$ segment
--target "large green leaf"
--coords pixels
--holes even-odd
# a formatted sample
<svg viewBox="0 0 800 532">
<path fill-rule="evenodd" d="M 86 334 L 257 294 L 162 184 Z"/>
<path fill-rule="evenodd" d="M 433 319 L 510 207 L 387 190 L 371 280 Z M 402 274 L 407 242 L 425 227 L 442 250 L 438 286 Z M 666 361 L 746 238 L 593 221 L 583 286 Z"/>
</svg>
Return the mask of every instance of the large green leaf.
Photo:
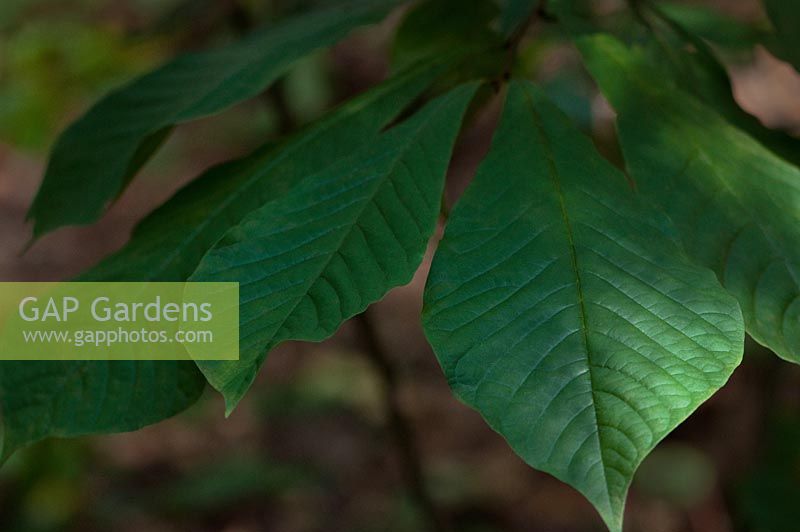
<svg viewBox="0 0 800 532">
<path fill-rule="evenodd" d="M 391 0 L 371 1 L 363 0 L 350 5 L 314 12 L 257 32 L 245 39 L 223 48 L 181 56 L 106 96 L 62 134 L 54 147 L 43 182 L 28 215 L 35 221 L 34 236 L 39 235 L 64 225 L 92 223 L 98 219 L 106 205 L 120 193 L 126 183 L 157 148 L 173 125 L 215 113 L 259 93 L 289 68 L 294 61 L 321 47 L 329 45 L 342 38 L 355 27 L 380 20 L 395 2 Z"/>
<path fill-rule="evenodd" d="M 192 362 L 119 361 L 11 362 L 0 362 L 0 407 L 2 411 L 2 442 L 0 446 L 0 463 L 20 447 L 48 437 L 71 437 L 90 434 L 131 431 L 170 417 L 192 405 L 199 397 L 205 386 L 205 379 Z"/>
<path fill-rule="evenodd" d="M 611 37 L 600 35 L 579 40 L 586 64 L 617 111 L 619 135 L 628 168 L 642 194 L 665 210 L 678 228 L 686 251 L 698 262 L 714 270 L 723 284 L 740 301 L 748 331 L 752 337 L 786 359 L 800 363 L 800 169 L 783 161 L 750 137 L 730 125 L 714 112 L 669 83 L 648 61 L 640 49 L 629 48 Z"/>
<path fill-rule="evenodd" d="M 234 280 L 240 282 L 240 360 L 236 362 L 202 362 L 198 364 L 212 385 L 224 394 L 229 412 L 247 391 L 268 351 L 285 340 L 321 340 L 334 333 L 343 321 L 365 309 L 392 288 L 409 282 L 421 261 L 438 216 L 445 176 L 451 153 L 466 108 L 476 89 L 475 83 L 459 87 L 433 101 L 407 121 L 386 132 L 369 147 L 315 175 L 308 177 L 283 197 L 252 213 L 226 235 L 203 259 L 191 281 Z"/>
<path fill-rule="evenodd" d="M 80 280 L 124 280 L 184 281 L 191 275 L 202 257 L 226 231 L 239 222 L 250 212 L 281 196 L 304 178 L 318 172 L 369 142 L 441 73 L 443 65 L 438 62 L 417 67 L 390 80 L 345 104 L 319 122 L 297 133 L 280 145 L 263 147 L 247 157 L 212 168 L 179 192 L 140 224 L 127 246 L 82 276 Z"/>
<path fill-rule="evenodd" d="M 526 462 L 578 488 L 595 506 L 611 530 L 620 531 L 626 493 L 635 470 L 647 453 L 665 436 L 724 383 L 741 360 L 744 336 L 741 314 L 734 299 L 722 289 L 711 271 L 692 265 L 680 249 L 665 218 L 640 203 L 626 181 L 540 92 L 524 81 L 510 86 L 505 110 L 490 152 L 472 183 L 452 213 L 434 260 L 425 295 L 422 324 L 455 393 L 478 410 Z"/>
</svg>

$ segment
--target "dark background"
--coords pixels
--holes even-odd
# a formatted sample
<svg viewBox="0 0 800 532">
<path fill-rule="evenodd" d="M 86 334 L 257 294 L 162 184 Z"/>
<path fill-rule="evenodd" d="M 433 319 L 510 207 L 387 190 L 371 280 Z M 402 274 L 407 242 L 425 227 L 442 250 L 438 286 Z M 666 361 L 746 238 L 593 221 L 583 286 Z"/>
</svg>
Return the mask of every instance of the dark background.
<svg viewBox="0 0 800 532">
<path fill-rule="evenodd" d="M 222 398 L 210 392 L 185 414 L 135 433 L 44 442 L 16 454 L 0 471 L 0 531 L 100 530 L 129 531 L 419 531 L 431 526 L 436 514 L 458 531 L 532 531 L 575 532 L 604 530 L 592 507 L 573 489 L 525 465 L 478 415 L 453 399 L 418 323 L 427 259 L 414 281 L 370 309 L 367 322 L 347 323 L 334 338 L 321 344 L 288 344 L 273 352 L 253 389 L 229 419 L 224 419 Z M 48 148 L 59 130 L 108 89 L 180 51 L 230 40 L 248 27 L 303 7 L 301 1 L 264 2 L 209 0 L 0 0 L 0 281 L 68 279 L 123 244 L 136 221 L 209 165 L 239 155 L 320 115 L 325 109 L 381 80 L 389 71 L 389 41 L 400 14 L 378 27 L 360 31 L 334 49 L 302 61 L 276 89 L 217 116 L 182 126 L 102 221 L 94 227 L 63 229 L 42 239 L 27 254 L 19 255 L 31 232 L 23 217 L 42 176 Z M 636 477 L 627 508 L 627 530 L 647 532 L 791 532 L 800 528 L 800 369 L 749 343 L 745 360 L 729 384 L 655 450 Z M 522 47 L 523 68 L 543 84 L 601 146 L 613 145 L 612 111 L 588 84 L 572 48 L 556 41 L 538 42 L 534 33 Z M 800 131 L 800 75 L 760 48 L 726 56 L 738 101 L 768 125 Z M 447 195 L 452 205 L 486 149 L 497 109 L 496 101 L 463 135 L 452 166 Z M 756 0 L 721 0 L 710 3 L 743 21 L 756 23 L 764 19 Z M 602 1 L 603 10 L 617 3 Z"/>
</svg>

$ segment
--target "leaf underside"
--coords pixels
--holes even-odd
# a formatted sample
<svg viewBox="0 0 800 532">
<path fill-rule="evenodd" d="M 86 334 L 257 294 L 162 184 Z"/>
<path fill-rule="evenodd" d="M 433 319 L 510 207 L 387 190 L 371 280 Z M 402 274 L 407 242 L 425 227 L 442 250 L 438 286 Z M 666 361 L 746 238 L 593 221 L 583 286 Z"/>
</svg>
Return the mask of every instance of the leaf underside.
<svg viewBox="0 0 800 532">
<path fill-rule="evenodd" d="M 503 115 L 490 152 L 452 214 L 435 257 L 425 294 L 424 329 L 456 394 L 479 411 L 529 465 L 547 472 L 579 489 L 595 506 L 611 530 L 620 531 L 626 493 L 635 470 L 647 452 L 723 384 L 741 360 L 744 332 L 737 303 L 721 287 L 711 271 L 691 265 L 676 243 L 667 220 L 648 211 L 632 193 L 623 175 L 598 155 L 591 144 L 530 83 L 512 82 Z"/>
<path fill-rule="evenodd" d="M 333 334 L 343 321 L 360 312 L 392 288 L 409 282 L 421 261 L 438 216 L 446 171 L 464 112 L 476 89 L 475 83 L 459 87 L 433 101 L 405 122 L 376 137 L 370 146 L 318 174 L 310 176 L 284 196 L 247 216 L 238 226 L 230 230 L 203 259 L 191 281 L 240 281 L 240 360 L 236 362 L 204 362 L 198 363 L 211 384 L 224 394 L 230 412 L 249 387 L 268 351 L 285 340 L 321 340 Z"/>
</svg>

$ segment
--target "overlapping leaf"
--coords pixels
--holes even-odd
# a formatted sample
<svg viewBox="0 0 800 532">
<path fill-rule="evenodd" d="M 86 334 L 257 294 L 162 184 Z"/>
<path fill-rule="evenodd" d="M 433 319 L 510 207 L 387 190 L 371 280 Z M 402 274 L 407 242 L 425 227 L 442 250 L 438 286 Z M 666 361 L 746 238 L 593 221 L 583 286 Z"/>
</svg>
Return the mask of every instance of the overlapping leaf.
<svg viewBox="0 0 800 532">
<path fill-rule="evenodd" d="M 651 449 L 727 380 L 741 359 L 744 335 L 740 311 L 709 270 L 692 265 L 678 246 L 666 219 L 639 203 L 622 174 L 600 157 L 588 141 L 530 83 L 512 83 L 503 116 L 487 159 L 452 214 L 434 260 L 425 295 L 423 325 L 454 391 L 466 402 L 476 408 L 528 464 L 552 474 L 577 488 L 594 504 L 611 530 L 620 531 L 626 493 L 636 467 Z"/>
<path fill-rule="evenodd" d="M 464 113 L 477 87 L 473 84 L 460 87 L 434 100 L 411 118 L 380 136 L 371 146 L 317 174 L 308 177 L 286 195 L 247 216 L 240 225 L 229 231 L 201 262 L 191 281 L 234 280 L 240 282 L 240 362 L 199 362 L 210 383 L 224 394 L 230 411 L 248 389 L 268 351 L 281 342 L 292 339 L 321 340 L 335 332 L 341 323 L 383 296 L 391 288 L 409 282 L 420 263 L 439 212 L 442 191 L 452 149 Z"/>
<path fill-rule="evenodd" d="M 751 136 L 788 161 L 800 165 L 800 140 L 782 131 L 767 128 L 754 116 L 743 110 L 733 96 L 732 85 L 727 72 L 705 41 L 685 28 L 680 21 L 673 20 L 670 13 L 658 12 L 660 20 L 666 21 L 666 27 L 662 24 L 648 28 L 643 39 L 653 58 L 653 63 L 661 68 L 666 78 L 679 88 L 691 94 L 715 110 L 729 122 Z"/>
<path fill-rule="evenodd" d="M 714 112 L 668 83 L 637 49 L 631 49 L 607 35 L 581 38 L 580 45 L 587 65 L 618 113 L 618 129 L 627 165 L 641 193 L 666 211 L 680 232 L 685 249 L 696 261 L 714 270 L 723 284 L 740 302 L 749 334 L 787 360 L 800 362 L 800 191 L 800 170 L 777 157 L 754 140 L 724 121 Z"/>
<path fill-rule="evenodd" d="M 617 28 L 607 23 L 599 23 L 582 11 L 577 10 L 572 0 L 557 0 L 551 6 L 560 22 L 573 36 L 590 36 L 601 31 L 607 31 L 626 41 L 634 42 L 641 45 L 643 54 L 648 55 L 654 68 L 658 68 L 665 82 L 690 94 L 712 108 L 729 122 L 753 137 L 780 156 L 795 164 L 800 164 L 800 140 L 782 131 L 767 128 L 754 116 L 742 109 L 734 98 L 732 85 L 727 72 L 716 53 L 704 39 L 709 37 L 690 20 L 697 6 L 683 6 L 675 9 L 670 5 L 643 4 L 638 16 Z M 696 15 L 701 18 L 707 16 L 701 8 Z"/>
<path fill-rule="evenodd" d="M 344 105 L 328 117 L 277 147 L 265 147 L 245 159 L 224 164 L 210 171 L 181 191 L 141 225 L 128 246 L 83 276 L 80 280 L 129 281 L 133 280 L 176 281 L 187 279 L 202 257 L 225 232 L 249 212 L 286 192 L 293 185 L 369 142 L 442 71 L 443 65 L 438 62 L 412 69 Z M 169 417 L 185 409 L 195 402 L 204 388 L 206 380 L 194 363 L 154 361 L 108 362 L 65 361 L 61 362 L 0 362 L 0 405 L 3 411 L 3 430 L 2 459 L 24 445 L 49 436 L 75 436 L 85 434 L 134 430 Z"/>
<path fill-rule="evenodd" d="M 42 185 L 29 213 L 35 224 L 33 233 L 37 236 L 64 225 L 90 223 L 97 220 L 108 202 L 118 195 L 126 184 L 167 136 L 171 126 L 215 113 L 245 99 L 256 95 L 287 70 L 293 62 L 316 49 L 336 42 L 357 26 L 377 21 L 396 3 L 392 0 L 362 1 L 301 16 L 254 34 L 243 40 L 223 48 L 180 56 L 162 67 L 109 94 L 64 132 L 54 147 Z"/>
<path fill-rule="evenodd" d="M 417 67 L 403 73 L 347 103 L 316 124 L 295 134 L 288 140 L 276 146 L 265 146 L 244 159 L 225 163 L 208 171 L 183 189 L 140 224 L 127 246 L 82 276 L 81 280 L 104 281 L 125 280 L 184 281 L 191 275 L 203 256 L 225 232 L 243 219 L 248 213 L 281 196 L 304 178 L 320 171 L 368 143 L 442 72 L 445 65 L 438 61 Z"/>
</svg>

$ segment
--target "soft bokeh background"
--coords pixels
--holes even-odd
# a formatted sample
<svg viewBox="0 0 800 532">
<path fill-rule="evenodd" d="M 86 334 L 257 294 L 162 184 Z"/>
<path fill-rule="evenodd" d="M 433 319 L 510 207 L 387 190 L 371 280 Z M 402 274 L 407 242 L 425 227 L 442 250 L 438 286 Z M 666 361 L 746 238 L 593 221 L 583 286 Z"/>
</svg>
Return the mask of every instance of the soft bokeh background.
<svg viewBox="0 0 800 532">
<path fill-rule="evenodd" d="M 14 456 L 0 471 L 0 531 L 108 530 L 125 531 L 419 531 L 431 527 L 434 512 L 457 531 L 516 531 L 583 532 L 603 530 L 592 508 L 572 489 L 522 463 L 478 415 L 454 400 L 419 327 L 419 313 L 427 260 L 413 283 L 394 291 L 367 314 L 373 336 L 363 334 L 365 322 L 347 323 L 333 339 L 318 345 L 289 344 L 272 353 L 254 388 L 229 420 L 224 418 L 221 398 L 210 392 L 184 415 L 135 433 L 41 443 Z M 31 233 L 24 219 L 55 135 L 103 92 L 180 51 L 230 40 L 248 26 L 302 8 L 305 1 L 170 0 L 0 0 L 0 281 L 68 279 L 123 244 L 135 222 L 209 165 L 241 154 L 321 114 L 325 109 L 379 81 L 388 72 L 387 45 L 397 15 L 382 26 L 359 32 L 329 53 L 320 53 L 300 63 L 276 89 L 217 116 L 182 126 L 109 213 L 96 227 L 61 229 L 20 254 Z M 754 345 L 749 345 L 746 360 L 729 384 L 658 448 L 639 471 L 630 497 L 627 520 L 631 532 L 793 532 L 800 520 L 800 371 Z M 546 45 L 530 41 L 523 56 L 528 70 L 602 146 L 613 144 L 612 111 L 593 91 L 571 48 L 546 40 Z M 740 103 L 769 125 L 800 132 L 800 76 L 761 48 L 726 57 Z M 456 153 L 447 190 L 452 205 L 486 149 L 497 108 L 496 102 L 465 132 Z M 748 23 L 764 19 L 756 1 L 717 0 L 709 3 Z"/>
</svg>

